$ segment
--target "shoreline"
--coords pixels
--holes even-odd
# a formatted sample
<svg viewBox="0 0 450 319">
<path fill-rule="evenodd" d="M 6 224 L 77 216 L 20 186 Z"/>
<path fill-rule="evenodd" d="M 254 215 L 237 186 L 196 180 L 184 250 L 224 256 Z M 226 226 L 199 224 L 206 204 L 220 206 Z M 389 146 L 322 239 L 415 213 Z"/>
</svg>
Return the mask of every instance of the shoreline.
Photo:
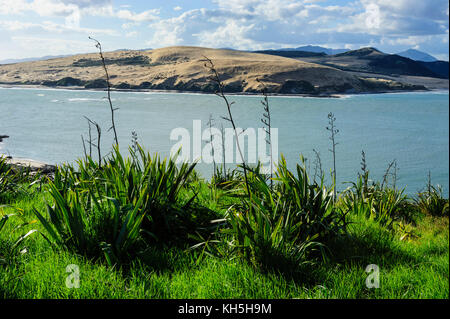
<svg viewBox="0 0 450 319">
<path fill-rule="evenodd" d="M 55 171 L 56 165 L 51 164 L 31 159 L 25 158 L 12 157 L 4 154 L 0 154 L 1 156 L 6 158 L 6 163 L 14 167 L 14 168 L 23 169 L 30 169 L 31 172 L 36 173 L 34 172 L 39 172 L 45 174 L 53 173 Z"/>
<path fill-rule="evenodd" d="M 424 90 L 390 90 L 374 92 L 369 91 L 365 92 L 338 93 L 328 94 L 290 94 L 268 93 L 267 96 L 278 97 L 296 97 L 319 98 L 341 98 L 350 96 L 397 93 L 416 93 L 439 92 L 449 92 L 448 89 L 428 89 Z M 82 86 L 57 86 L 51 87 L 42 85 L 24 84 L 14 84 L 0 83 L 0 89 L 29 89 L 52 90 L 84 91 L 99 92 L 105 92 L 106 88 L 102 89 L 98 88 L 86 88 Z M 121 89 L 111 88 L 111 92 L 122 93 L 149 93 L 184 94 L 207 95 L 213 95 L 216 93 L 209 92 L 193 91 L 171 90 L 143 89 Z M 231 92 L 224 94 L 231 96 L 263 96 L 259 93 L 247 92 Z"/>
<path fill-rule="evenodd" d="M 31 89 L 54 90 L 84 91 L 99 92 L 104 92 L 108 89 L 94 88 L 86 88 L 82 86 L 56 86 L 52 87 L 43 85 L 11 84 L 0 83 L 0 88 L 14 88 Z M 175 93 L 184 94 L 207 95 L 212 95 L 216 94 L 211 92 L 193 91 L 171 90 L 145 89 L 123 89 L 111 88 L 110 91 L 112 92 L 125 93 L 158 93 L 177 94 Z M 268 93 L 268 96 L 296 97 L 307 97 L 330 98 L 339 98 L 341 94 L 325 94 L 321 95 L 307 94 L 288 94 Z M 225 95 L 240 96 L 259 96 L 263 95 L 259 93 L 245 92 L 230 92 Z"/>
</svg>

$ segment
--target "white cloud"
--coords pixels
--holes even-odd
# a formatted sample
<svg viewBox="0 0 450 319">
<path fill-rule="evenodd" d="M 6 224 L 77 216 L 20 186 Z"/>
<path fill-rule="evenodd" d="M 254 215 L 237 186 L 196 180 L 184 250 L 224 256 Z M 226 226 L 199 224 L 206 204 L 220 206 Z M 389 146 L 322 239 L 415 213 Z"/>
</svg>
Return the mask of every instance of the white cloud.
<svg viewBox="0 0 450 319">
<path fill-rule="evenodd" d="M 23 0 L 9 1 L 11 0 L 0 0 L 0 14 L 10 15 L 11 14 L 22 14 L 29 11 L 34 12 L 40 16 L 45 17 L 64 17 L 65 19 L 66 25 L 73 27 L 79 27 L 82 14 L 88 14 L 95 15 L 103 12 L 111 12 L 111 0 L 34 0 L 30 2 Z"/>
<path fill-rule="evenodd" d="M 276 47 L 286 44 L 307 44 L 312 40 L 322 40 L 326 43 L 329 38 L 327 33 L 325 39 L 317 34 L 317 26 L 322 26 L 324 22 L 346 18 L 350 13 L 354 12 L 354 8 L 342 6 L 320 6 L 312 1 L 277 0 L 217 0 L 218 9 L 197 9 L 186 11 L 175 17 L 158 20 L 149 26 L 155 32 L 147 43 L 153 47 L 160 47 L 170 45 L 199 45 L 219 47 L 231 47 L 241 49 L 258 49 Z M 307 24 L 315 20 L 316 26 Z"/>
<path fill-rule="evenodd" d="M 153 23 L 149 26 L 153 31 L 153 35 L 152 39 L 146 42 L 146 44 L 155 47 L 159 47 L 170 46 L 180 44 L 184 41 L 182 37 L 183 34 L 186 30 L 188 25 L 187 21 L 194 22 L 199 15 L 200 10 L 193 10 L 186 12 L 177 17 L 157 21 Z"/>
<path fill-rule="evenodd" d="M 151 9 L 153 10 L 149 10 L 139 13 L 135 13 L 128 10 L 120 10 L 115 14 L 118 18 L 135 22 L 146 22 L 153 21 L 158 19 L 159 11 L 159 9 Z"/>
<path fill-rule="evenodd" d="M 249 35 L 255 28 L 255 24 L 247 25 L 241 25 L 234 20 L 227 20 L 225 23 L 213 31 L 204 31 L 194 35 L 198 37 L 199 45 L 207 47 L 226 47 L 244 49 L 258 49 L 258 47 Z"/>
<path fill-rule="evenodd" d="M 139 23 L 135 22 L 130 22 L 122 24 L 122 29 L 126 30 L 139 25 Z"/>
<path fill-rule="evenodd" d="M 245 14 L 250 16 L 262 18 L 268 21 L 272 21 L 289 18 L 294 16 L 305 8 L 305 1 L 283 0 L 267 0 L 263 1 L 259 0 L 217 0 L 215 1 L 222 10 L 229 11 L 239 14 Z"/>
<path fill-rule="evenodd" d="M 12 21 L 8 20 L 6 21 L 0 21 L 0 29 L 10 31 L 20 31 L 24 30 L 47 31 L 51 33 L 55 33 L 59 34 L 71 32 L 81 33 L 88 34 L 101 34 L 106 35 L 115 36 L 119 35 L 117 31 L 110 29 L 102 29 L 86 28 L 76 27 L 68 25 L 62 25 L 49 21 L 45 21 L 41 23 L 34 23 L 24 22 L 16 20 Z"/>
<path fill-rule="evenodd" d="M 42 16 L 64 16 L 64 17 L 72 15 L 74 11 L 87 10 L 94 10 L 97 8 L 111 7 L 111 0 L 34 0 L 30 1 L 22 0 L 17 0 L 13 1 L 9 0 L 0 0 L 0 14 L 17 14 L 29 11 L 33 11 Z"/>
<path fill-rule="evenodd" d="M 23 30 L 38 26 L 37 24 L 26 22 L 19 21 L 15 20 L 16 21 L 0 21 L 0 29 L 4 30 L 13 31 Z"/>
<path fill-rule="evenodd" d="M 24 0 L 18 0 L 14 3 L 8 0 L 0 0 L 0 14 L 17 14 L 29 11 L 34 12 L 43 17 L 53 17 L 55 16 L 64 17 L 67 25 L 75 27 L 79 26 L 82 15 L 114 16 L 120 19 L 136 22 L 148 22 L 158 19 L 159 9 L 153 9 L 137 13 L 123 8 L 130 6 L 119 6 L 123 9 L 114 12 L 111 0 L 33 0 L 31 3 Z"/>
<path fill-rule="evenodd" d="M 138 35 L 148 34 L 146 45 L 153 47 L 160 47 L 172 45 L 198 45 L 216 47 L 231 47 L 239 49 L 257 49 L 291 47 L 309 44 L 340 48 L 345 47 L 353 49 L 369 45 L 385 50 L 395 51 L 399 48 L 417 47 L 432 54 L 448 55 L 448 25 L 449 9 L 448 2 L 444 0 L 350 0 L 332 5 L 323 0 L 211 0 L 215 6 L 209 9 L 201 8 L 186 10 L 179 5 L 172 7 L 171 17 L 161 17 L 159 9 L 153 9 L 149 3 L 145 11 L 137 12 L 129 5 L 114 5 L 112 0 L 0 0 L 0 15 L 9 15 L 0 19 L 0 32 L 6 29 L 5 39 L 14 35 L 24 36 L 26 32 L 38 36 L 45 36 L 49 33 L 78 32 L 83 37 L 87 34 L 102 33 L 106 35 L 123 35 L 125 43 L 140 46 L 134 38 Z M 104 18 L 116 19 L 115 30 L 87 28 L 81 22 L 98 25 L 87 19 L 82 19 L 87 16 L 97 16 L 99 21 Z M 27 18 L 28 13 L 40 15 L 41 20 Z M 142 30 L 146 25 L 150 26 L 146 31 Z"/>
<path fill-rule="evenodd" d="M 448 27 L 448 0 L 442 0 L 427 1 L 419 0 L 360 0 L 361 12 L 350 17 L 351 23 L 342 23 L 337 30 L 340 32 L 363 32 L 371 34 L 387 36 L 402 36 L 423 35 L 442 34 Z"/>
<path fill-rule="evenodd" d="M 57 38 L 31 37 L 21 36 L 11 37 L 14 43 L 18 50 L 23 52 L 32 47 L 33 52 L 33 56 L 54 55 L 59 55 L 71 53 L 75 53 L 92 52 L 93 50 L 92 44 L 88 41 L 73 40 Z"/>
<path fill-rule="evenodd" d="M 136 31 L 132 31 L 125 34 L 127 35 L 124 36 L 129 37 L 134 37 L 138 35 L 138 32 Z"/>
<path fill-rule="evenodd" d="M 72 15 L 76 13 L 76 11 L 78 15 L 80 8 L 76 5 L 72 3 L 67 3 L 63 1 L 51 0 L 35 0 L 30 3 L 30 9 L 35 12 L 41 16 L 62 16 L 67 17 Z"/>
<path fill-rule="evenodd" d="M 0 14 L 5 15 L 12 15 L 19 14 L 24 11 L 28 9 L 29 5 L 26 0 L 17 0 L 13 2 L 10 0 L 0 0 Z"/>
<path fill-rule="evenodd" d="M 53 18 L 54 17 L 60 17 L 64 18 L 64 24 L 49 21 L 38 23 L 32 23 L 24 21 L 14 20 L 15 21 L 0 20 L 0 29 L 7 30 L 13 32 L 23 30 L 47 31 L 53 33 L 72 32 L 78 32 L 88 34 L 101 34 L 115 36 L 119 35 L 118 31 L 107 29 L 85 28 L 80 26 L 80 21 L 84 15 L 98 16 L 115 17 L 129 22 L 122 25 L 124 29 L 133 27 L 144 21 L 152 21 L 158 18 L 159 10 L 155 9 L 137 13 L 125 9 L 114 11 L 111 0 L 33 0 L 28 2 L 24 0 L 18 0 L 14 1 L 6 0 L 0 0 L 0 14 L 15 15 L 19 17 L 31 12 L 43 17 Z"/>
</svg>

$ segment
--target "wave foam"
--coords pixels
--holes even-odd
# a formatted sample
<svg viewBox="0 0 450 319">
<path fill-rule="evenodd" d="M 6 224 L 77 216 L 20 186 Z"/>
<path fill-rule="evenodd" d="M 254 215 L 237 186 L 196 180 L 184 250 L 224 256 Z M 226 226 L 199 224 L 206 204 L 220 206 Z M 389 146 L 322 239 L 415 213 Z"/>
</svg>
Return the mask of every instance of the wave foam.
<svg viewBox="0 0 450 319">
<path fill-rule="evenodd" d="M 71 102 L 77 102 L 94 101 L 103 101 L 107 99 L 105 98 L 69 98 L 68 101 Z M 112 98 L 111 101 L 115 101 L 117 99 Z"/>
</svg>

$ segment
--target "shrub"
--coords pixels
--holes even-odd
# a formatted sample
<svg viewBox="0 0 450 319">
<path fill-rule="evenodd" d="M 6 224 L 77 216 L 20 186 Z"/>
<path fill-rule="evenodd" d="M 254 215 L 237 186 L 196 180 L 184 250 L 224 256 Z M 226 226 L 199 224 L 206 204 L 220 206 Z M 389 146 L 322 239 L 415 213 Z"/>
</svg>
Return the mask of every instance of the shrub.
<svg viewBox="0 0 450 319">
<path fill-rule="evenodd" d="M 415 204 L 422 213 L 434 216 L 449 216 L 449 200 L 442 197 L 442 189 L 439 185 L 437 186 L 430 185 L 427 191 L 422 192 L 418 193 L 416 198 L 414 200 Z"/>
<path fill-rule="evenodd" d="M 224 189 L 230 189 L 236 186 L 240 183 L 241 177 L 242 177 L 240 173 L 237 169 L 224 169 L 220 166 L 217 166 L 216 169 L 215 173 L 212 178 L 211 180 L 211 184 L 219 188 Z"/>
<path fill-rule="evenodd" d="M 369 184 L 369 173 L 368 171 L 363 174 L 358 176 L 357 182 L 351 182 L 352 185 L 344 191 L 341 199 L 341 203 L 347 210 L 356 214 L 363 214 L 366 218 L 375 220 L 385 227 L 390 228 L 393 226 L 393 222 L 399 220 L 408 221 L 412 221 L 412 212 L 408 204 L 406 195 L 404 195 L 404 189 L 391 188 L 382 184 L 373 182 Z"/>
<path fill-rule="evenodd" d="M 312 252 L 319 250 L 323 253 L 322 249 L 327 240 L 339 234 L 346 226 L 345 215 L 342 211 L 336 210 L 333 204 L 333 191 L 328 189 L 322 184 L 310 183 L 305 166 L 297 165 L 297 177 L 288 168 L 283 156 L 275 173 L 275 183 L 273 189 L 269 186 L 265 175 L 260 173 L 260 166 L 250 170 L 248 181 L 250 190 L 250 196 L 244 196 L 246 186 L 241 183 L 241 187 L 237 196 L 241 196 L 242 204 L 229 207 L 226 215 L 227 227 L 220 232 L 225 235 L 222 239 L 228 245 L 232 252 L 256 265 L 271 268 L 277 268 L 293 264 L 298 265 L 308 262 Z"/>
<path fill-rule="evenodd" d="M 53 206 L 47 205 L 47 219 L 35 209 L 35 214 L 47 231 L 48 237 L 43 235 L 51 244 L 61 246 L 77 253 L 89 256 L 98 256 L 102 248 L 110 264 L 129 258 L 130 248 L 136 245 L 140 238 L 140 227 L 145 214 L 142 210 L 143 193 L 139 195 L 140 200 L 135 205 L 129 204 L 122 205 L 118 200 L 101 195 L 95 184 L 93 189 L 85 191 L 74 189 L 67 189 L 62 193 L 53 182 L 49 183 L 49 192 L 53 200 Z"/>
<path fill-rule="evenodd" d="M 209 210 L 196 206 L 194 202 L 196 194 L 186 200 L 181 194 L 195 166 L 185 163 L 177 166 L 176 158 L 160 159 L 157 154 L 152 157 L 137 144 L 136 151 L 130 148 L 131 156 L 125 159 L 116 145 L 111 155 L 101 166 L 89 157 L 77 161 L 78 171 L 71 164 L 58 168 L 55 174 L 54 181 L 49 183 L 49 191 L 54 205 L 47 207 L 47 217 L 35 210 L 36 215 L 44 226 L 49 236 L 47 238 L 51 243 L 85 255 L 98 256 L 102 249 L 109 263 L 122 262 L 134 256 L 143 244 L 157 243 L 165 245 L 172 244 L 186 244 L 191 234 L 208 230 L 205 226 L 212 217 Z"/>
<path fill-rule="evenodd" d="M 328 189 L 324 184 L 322 179 L 319 184 L 310 180 L 307 171 L 305 163 L 302 157 L 302 165 L 297 164 L 296 169 L 297 177 L 289 170 L 283 156 L 277 168 L 275 180 L 280 182 L 279 189 L 279 193 L 282 198 L 295 209 L 301 229 L 299 233 L 305 238 L 318 234 L 321 241 L 326 241 L 330 237 L 334 236 L 342 231 L 346 225 L 346 212 L 336 207 L 333 202 L 333 196 L 334 186 Z"/>
</svg>

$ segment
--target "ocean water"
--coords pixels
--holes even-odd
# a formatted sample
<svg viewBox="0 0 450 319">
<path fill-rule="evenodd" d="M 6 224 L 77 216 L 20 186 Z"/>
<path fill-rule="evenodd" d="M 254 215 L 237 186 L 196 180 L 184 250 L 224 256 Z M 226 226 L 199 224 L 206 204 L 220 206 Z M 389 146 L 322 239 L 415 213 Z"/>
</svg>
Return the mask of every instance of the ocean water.
<svg viewBox="0 0 450 319">
<path fill-rule="evenodd" d="M 355 95 L 337 98 L 269 97 L 273 127 L 278 129 L 278 151 L 284 155 L 292 168 L 300 159 L 300 154 L 307 158 L 307 164 L 313 173 L 314 149 L 320 153 L 323 168 L 328 176 L 332 165 L 327 115 L 330 111 L 334 113 L 339 131 L 336 137 L 336 165 L 338 188 L 343 189 L 348 186 L 345 181 L 354 181 L 360 169 L 361 151 L 365 151 L 367 165 L 373 179 L 380 180 L 390 162 L 395 159 L 397 164 L 397 185 L 405 188 L 406 194 L 412 194 L 424 188 L 429 170 L 433 184 L 440 184 L 448 197 L 449 180 L 449 91 L 438 92 Z M 15 88 L 0 88 L 0 135 L 5 134 L 11 136 L 0 144 L 0 153 L 52 163 L 72 162 L 83 154 L 81 135 L 87 138 L 88 127 L 85 115 L 102 126 L 102 151 L 104 155 L 110 150 L 113 139 L 112 131 L 108 131 L 110 124 L 110 114 L 105 92 L 91 91 Z M 137 132 L 139 142 L 145 149 L 167 156 L 177 141 L 169 139 L 174 128 L 184 128 L 193 133 L 193 120 L 201 120 L 203 131 L 210 116 L 215 119 L 215 127 L 231 126 L 220 117 L 226 115 L 226 108 L 222 100 L 215 95 L 153 92 L 149 93 L 125 92 L 112 92 L 114 106 L 119 108 L 116 113 L 116 123 L 121 147 L 124 151 L 131 142 L 131 131 Z M 263 110 L 260 96 L 230 96 L 230 100 L 235 102 L 232 109 L 237 125 L 244 128 L 258 128 L 263 126 L 260 120 Z M 206 177 L 212 173 L 212 164 L 198 164 L 199 172 Z M 195 141 L 191 141 L 191 151 Z"/>
</svg>

